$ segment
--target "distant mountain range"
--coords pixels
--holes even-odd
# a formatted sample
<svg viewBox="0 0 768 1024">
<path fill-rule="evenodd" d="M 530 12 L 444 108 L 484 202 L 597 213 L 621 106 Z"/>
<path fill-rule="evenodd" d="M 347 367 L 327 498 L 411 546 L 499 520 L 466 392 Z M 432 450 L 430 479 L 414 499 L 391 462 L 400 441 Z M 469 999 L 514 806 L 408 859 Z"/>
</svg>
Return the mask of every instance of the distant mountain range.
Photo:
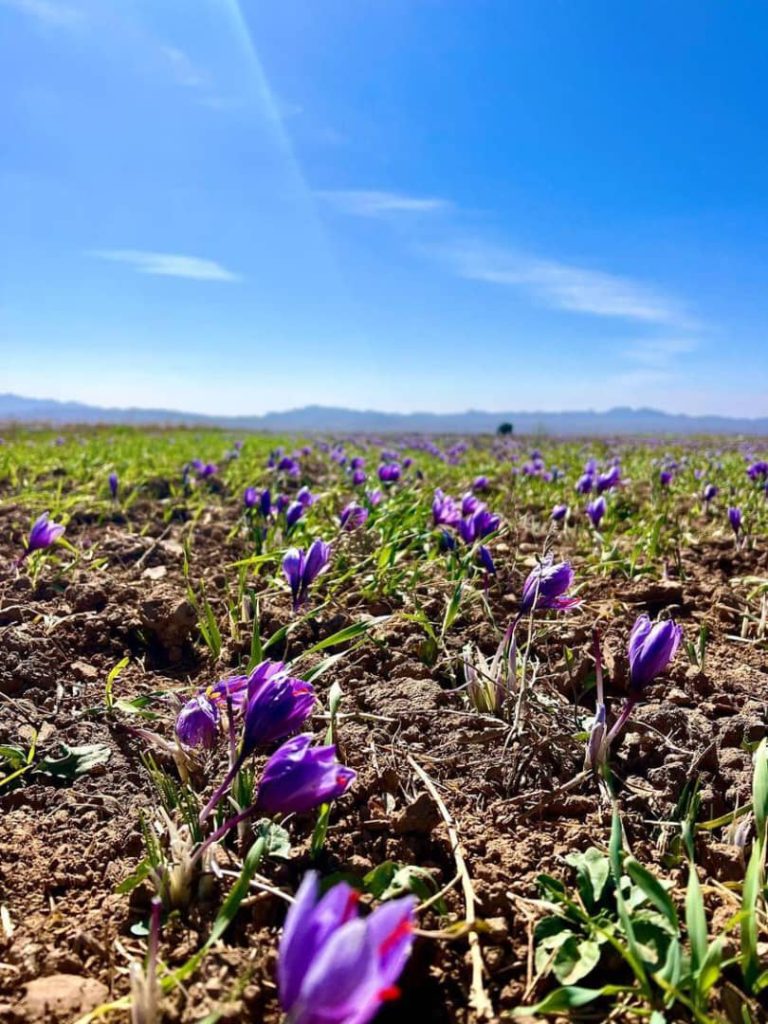
<svg viewBox="0 0 768 1024">
<path fill-rule="evenodd" d="M 213 416 L 164 409 L 104 408 L 79 403 L 30 398 L 9 394 L 0 394 L 0 423 L 48 424 L 52 425 L 85 424 L 182 425 L 258 431 L 311 433 L 328 432 L 345 434 L 399 432 L 477 434 L 494 432 L 502 422 L 513 423 L 515 434 L 588 435 L 649 434 L 727 434 L 768 435 L 768 418 L 740 418 L 670 414 L 649 408 L 616 407 L 605 412 L 583 411 L 541 412 L 488 412 L 473 410 L 456 413 L 413 412 L 407 414 L 357 410 L 313 405 L 291 410 L 248 416 Z"/>
</svg>

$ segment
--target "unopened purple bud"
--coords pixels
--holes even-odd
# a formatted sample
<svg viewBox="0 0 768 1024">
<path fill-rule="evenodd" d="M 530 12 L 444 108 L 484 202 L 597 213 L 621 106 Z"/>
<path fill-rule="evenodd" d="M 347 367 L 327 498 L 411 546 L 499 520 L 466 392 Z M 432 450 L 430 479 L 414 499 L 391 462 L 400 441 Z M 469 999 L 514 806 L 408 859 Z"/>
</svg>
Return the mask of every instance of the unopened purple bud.
<svg viewBox="0 0 768 1024">
<path fill-rule="evenodd" d="M 312 734 L 301 734 L 282 745 L 268 760 L 263 773 L 256 801 L 258 807 L 267 814 L 288 813 L 305 813 L 324 803 L 337 799 L 345 793 L 356 777 L 356 772 L 337 762 L 335 746 L 311 748 Z"/>
<path fill-rule="evenodd" d="M 554 506 L 550 516 L 550 519 L 555 522 L 561 522 L 567 517 L 569 509 L 565 503 Z"/>
<path fill-rule="evenodd" d="M 354 486 L 359 486 L 363 485 L 366 481 L 367 477 L 365 472 L 362 468 L 358 468 L 353 471 L 352 477 L 352 482 Z"/>
<path fill-rule="evenodd" d="M 215 746 L 218 730 L 219 713 L 214 703 L 205 694 L 199 694 L 185 703 L 177 718 L 175 726 L 176 734 L 181 743 L 188 747 L 202 747 L 210 750 Z"/>
<path fill-rule="evenodd" d="M 494 575 L 496 572 L 495 564 L 490 551 L 487 546 L 481 544 L 478 550 L 478 557 L 480 562 L 483 567 L 489 574 Z"/>
<path fill-rule="evenodd" d="M 401 472 L 401 468 L 398 463 L 392 462 L 380 466 L 378 470 L 378 475 L 380 482 L 389 484 L 397 482 L 400 478 Z"/>
<path fill-rule="evenodd" d="M 661 486 L 665 488 L 670 486 L 673 479 L 673 473 L 667 470 L 662 470 L 659 475 L 659 482 Z"/>
<path fill-rule="evenodd" d="M 652 623 L 646 614 L 636 620 L 630 635 L 628 651 L 629 656 L 631 688 L 634 692 L 639 692 L 667 667 L 674 657 L 682 638 L 682 629 L 671 620 Z"/>
<path fill-rule="evenodd" d="M 383 495 L 381 490 L 375 489 L 366 493 L 366 497 L 370 505 L 374 507 L 380 504 L 383 499 Z"/>
<path fill-rule="evenodd" d="M 286 511 L 286 523 L 289 530 L 297 523 L 304 513 L 305 509 L 305 505 L 298 501 L 293 501 L 288 507 Z"/>
<path fill-rule="evenodd" d="M 489 481 L 488 477 L 484 475 L 476 477 L 472 485 L 472 490 L 479 493 L 485 493 L 489 488 Z"/>
<path fill-rule="evenodd" d="M 703 500 L 707 503 L 711 502 L 715 498 L 719 492 L 719 490 L 717 486 L 711 483 L 705 486 L 703 493 Z"/>
<path fill-rule="evenodd" d="M 246 508 L 251 509 L 257 505 L 259 498 L 256 488 L 252 487 L 249 487 L 245 489 L 243 496 L 243 503 Z"/>
<path fill-rule="evenodd" d="M 605 498 L 601 495 L 600 497 L 588 503 L 586 507 L 586 513 L 595 529 L 599 529 L 601 521 L 606 511 L 606 503 Z"/>
<path fill-rule="evenodd" d="M 579 480 L 576 485 L 576 491 L 580 494 L 587 494 L 591 492 L 594 486 L 594 477 L 590 474 L 585 473 Z"/>
<path fill-rule="evenodd" d="M 306 508 L 310 507 L 314 504 L 315 499 L 311 491 L 308 486 L 303 486 L 298 492 L 295 499 Z"/>
<path fill-rule="evenodd" d="M 119 487 L 119 479 L 117 473 L 113 472 L 108 475 L 108 483 L 111 496 L 114 500 L 117 498 Z"/>
<path fill-rule="evenodd" d="M 742 527 L 742 510 L 738 507 L 733 506 L 728 508 L 728 516 L 729 522 L 734 532 L 738 536 Z"/>
</svg>

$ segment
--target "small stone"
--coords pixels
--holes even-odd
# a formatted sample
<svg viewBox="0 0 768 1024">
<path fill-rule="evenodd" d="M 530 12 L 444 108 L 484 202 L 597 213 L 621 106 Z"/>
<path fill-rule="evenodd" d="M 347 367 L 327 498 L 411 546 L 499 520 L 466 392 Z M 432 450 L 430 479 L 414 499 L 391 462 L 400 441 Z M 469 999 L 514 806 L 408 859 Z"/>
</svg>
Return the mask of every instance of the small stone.
<svg viewBox="0 0 768 1024">
<path fill-rule="evenodd" d="M 402 834 L 410 832 L 426 834 L 430 832 L 441 820 L 440 814 L 431 797 L 426 793 L 421 793 L 415 800 L 395 816 L 392 823 L 392 827 L 397 834 Z"/>
<path fill-rule="evenodd" d="M 109 999 L 109 991 L 107 986 L 95 979 L 71 974 L 55 974 L 49 976 L 41 977 L 27 983 L 21 1003 L 17 1010 L 17 1014 L 22 1021 L 54 1020 L 63 1024 L 91 1011 Z"/>
<path fill-rule="evenodd" d="M 88 682 L 93 682 L 98 680 L 100 674 L 98 669 L 92 665 L 81 661 L 73 661 L 70 667 L 72 671 L 81 681 Z"/>
</svg>

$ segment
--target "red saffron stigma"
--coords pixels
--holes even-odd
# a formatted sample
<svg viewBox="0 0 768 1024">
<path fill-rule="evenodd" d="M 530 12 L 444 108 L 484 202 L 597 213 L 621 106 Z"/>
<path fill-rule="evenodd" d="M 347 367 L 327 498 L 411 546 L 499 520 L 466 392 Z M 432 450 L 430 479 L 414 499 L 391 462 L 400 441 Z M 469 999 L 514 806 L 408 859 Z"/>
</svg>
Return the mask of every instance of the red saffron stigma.
<svg viewBox="0 0 768 1024">
<path fill-rule="evenodd" d="M 382 989 L 378 992 L 378 999 L 383 1002 L 397 1000 L 401 995 L 401 989 L 397 986 L 393 985 Z"/>
<path fill-rule="evenodd" d="M 385 955 L 403 938 L 412 932 L 412 923 L 405 917 L 383 941 L 380 945 L 379 949 L 380 955 Z"/>
</svg>

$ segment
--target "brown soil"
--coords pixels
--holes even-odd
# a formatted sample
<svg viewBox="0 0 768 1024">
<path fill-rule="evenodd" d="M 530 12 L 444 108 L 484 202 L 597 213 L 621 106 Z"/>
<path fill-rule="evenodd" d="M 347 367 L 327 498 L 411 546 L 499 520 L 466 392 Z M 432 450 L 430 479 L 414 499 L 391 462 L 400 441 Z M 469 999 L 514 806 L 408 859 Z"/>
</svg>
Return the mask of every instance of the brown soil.
<svg viewBox="0 0 768 1024">
<path fill-rule="evenodd" d="M 542 992 L 530 990 L 531 908 L 538 873 L 565 874 L 563 853 L 606 843 L 611 819 L 591 779 L 563 790 L 583 766 L 575 707 L 588 714 L 595 699 L 579 692 L 592 667 L 590 648 L 592 623 L 602 626 L 614 710 L 621 696 L 627 631 L 637 613 L 670 610 L 692 640 L 705 621 L 711 632 L 705 673 L 690 668 L 682 651 L 667 678 L 654 686 L 634 718 L 616 757 L 629 840 L 640 860 L 662 867 L 662 830 L 648 822 L 669 817 L 686 779 L 700 776 L 703 819 L 718 816 L 748 801 L 752 762 L 744 746 L 768 733 L 768 663 L 747 627 L 741 642 L 744 592 L 731 585 L 733 576 L 768 575 L 767 553 L 710 544 L 684 551 L 682 567 L 666 580 L 587 579 L 582 609 L 561 617 L 541 617 L 533 644 L 540 663 L 536 693 L 563 697 L 549 712 L 534 698 L 525 742 L 513 741 L 505 724 L 468 711 L 452 665 L 441 659 L 430 668 L 421 658 L 424 635 L 415 624 L 393 617 L 376 632 L 377 640 L 352 652 L 317 683 L 321 695 L 335 679 L 346 694 L 340 736 L 343 758 L 359 772 L 358 784 L 335 808 L 321 870 L 363 873 L 387 859 L 432 869 L 440 888 L 455 878 L 456 868 L 445 825 L 408 757 L 434 780 L 459 832 L 478 899 L 478 914 L 490 924 L 481 939 L 488 992 L 497 1013 L 534 1000 Z M 36 781 L 1 797 L 0 900 L 9 913 L 0 935 L 0 1019 L 11 1024 L 62 1024 L 127 991 L 127 963 L 143 949 L 129 927 L 146 916 L 148 890 L 118 896 L 116 889 L 144 855 L 137 815 L 153 801 L 153 790 L 139 756 L 147 748 L 127 716 L 99 714 L 107 672 L 126 654 L 132 661 L 114 687 L 120 697 L 160 692 L 149 727 L 170 737 L 176 700 L 243 665 L 247 643 L 230 644 L 216 669 L 199 641 L 182 571 L 183 516 L 164 526 L 151 503 L 131 510 L 131 523 L 73 522 L 66 535 L 77 547 L 96 540 L 108 564 L 58 583 L 51 568 L 44 568 L 35 586 L 11 567 L 22 511 L 6 507 L 0 521 L 0 743 L 25 744 L 36 732 L 39 749 L 54 752 L 60 744 L 105 743 L 112 753 L 107 764 L 63 787 Z M 167 1021 L 191 1024 L 218 1008 L 221 1021 L 279 1020 L 273 977 L 276 942 L 285 904 L 266 892 L 252 900 L 191 982 L 168 998 Z M 468 1018 L 470 973 L 465 936 L 450 940 L 420 939 L 402 982 L 403 999 L 378 1019 L 440 1024 Z M 194 530 L 194 572 L 221 608 L 228 579 L 221 567 L 243 553 L 239 540 L 228 541 L 235 513 L 214 507 Z M 540 549 L 543 535 L 521 535 L 495 556 L 500 574 L 489 595 L 499 622 L 509 619 L 525 568 L 521 556 Z M 205 940 L 218 897 L 210 904 L 168 921 L 162 933 L 161 956 L 170 967 L 180 964 Z M 291 652 L 366 613 L 385 614 L 387 607 L 364 608 L 350 591 L 334 610 L 290 640 Z M 739 850 L 702 836 L 698 858 L 709 875 L 724 882 L 743 876 Z M 449 648 L 457 654 L 469 638 L 490 654 L 498 639 L 472 604 L 449 634 Z M 292 892 L 309 863 L 307 842 L 300 840 L 289 863 L 270 862 L 265 871 L 272 883 Z M 286 599 L 272 594 L 262 606 L 264 636 L 290 617 Z M 466 916 L 460 889 L 454 885 L 445 898 L 455 920 Z M 425 592 L 425 610 L 437 619 L 444 604 L 435 587 Z M 566 647 L 576 656 L 571 678 L 564 664 Z M 558 555 L 568 555 L 568 536 L 557 542 Z M 425 915 L 423 927 L 437 929 L 438 917 Z"/>
</svg>

